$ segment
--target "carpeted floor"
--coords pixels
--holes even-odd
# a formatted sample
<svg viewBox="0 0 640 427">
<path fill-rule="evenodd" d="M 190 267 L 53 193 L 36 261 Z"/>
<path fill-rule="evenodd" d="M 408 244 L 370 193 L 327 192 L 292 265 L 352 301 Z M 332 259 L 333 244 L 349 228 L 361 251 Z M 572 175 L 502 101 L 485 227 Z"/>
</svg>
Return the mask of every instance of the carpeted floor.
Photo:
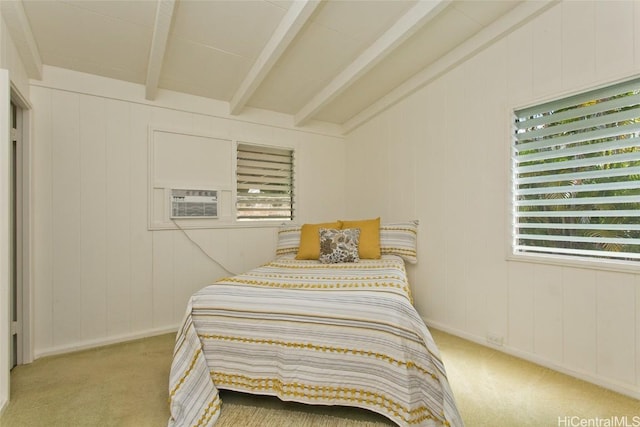
<svg viewBox="0 0 640 427">
<path fill-rule="evenodd" d="M 164 335 L 142 340 L 38 360 L 32 364 L 14 368 L 11 377 L 11 401 L 0 419 L 0 426 L 54 427 L 59 426 L 136 426 L 165 426 L 168 418 L 167 382 L 174 335 Z M 604 425 L 640 426 L 640 401 L 614 393 L 590 384 L 438 331 L 432 333 L 441 350 L 451 384 L 467 427 L 531 427 L 585 425 L 595 419 L 604 420 Z M 370 412 L 353 408 L 310 406 L 282 402 L 275 398 L 254 396 L 222 391 L 223 404 L 218 427 L 338 427 L 347 426 L 368 427 L 393 426 L 386 418 Z"/>
</svg>

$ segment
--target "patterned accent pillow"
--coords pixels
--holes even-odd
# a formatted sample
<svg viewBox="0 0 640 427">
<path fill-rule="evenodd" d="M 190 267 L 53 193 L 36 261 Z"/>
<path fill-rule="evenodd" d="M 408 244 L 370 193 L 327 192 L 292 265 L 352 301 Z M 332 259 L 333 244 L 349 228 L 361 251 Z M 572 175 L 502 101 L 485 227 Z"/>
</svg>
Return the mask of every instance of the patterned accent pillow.
<svg viewBox="0 0 640 427">
<path fill-rule="evenodd" d="M 359 245 L 360 229 L 355 228 L 343 229 L 334 229 L 320 228 L 319 232 L 320 238 L 320 254 L 319 261 L 322 263 L 350 263 L 359 262 Z"/>
<path fill-rule="evenodd" d="M 413 264 L 417 264 L 417 221 L 408 221 L 410 222 L 387 223 L 382 224 L 380 228 L 380 244 L 381 254 L 391 254 L 399 256 L 409 263 Z"/>
<path fill-rule="evenodd" d="M 287 254 L 294 253 L 294 254 L 298 252 L 300 244 L 301 232 L 301 226 L 287 226 L 279 228 L 278 231 L 276 252 L 276 256 L 281 256 Z"/>
</svg>

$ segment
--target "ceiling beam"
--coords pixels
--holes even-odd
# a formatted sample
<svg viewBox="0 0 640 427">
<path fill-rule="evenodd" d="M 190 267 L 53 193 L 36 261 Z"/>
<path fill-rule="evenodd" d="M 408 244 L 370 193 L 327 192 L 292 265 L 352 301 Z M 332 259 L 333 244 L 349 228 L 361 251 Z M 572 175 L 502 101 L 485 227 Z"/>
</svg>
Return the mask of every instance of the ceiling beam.
<svg viewBox="0 0 640 427">
<path fill-rule="evenodd" d="M 303 125 L 314 115 L 342 93 L 358 79 L 382 60 L 397 47 L 418 31 L 422 26 L 442 12 L 452 0 L 439 0 L 429 1 L 421 0 L 407 12 L 391 27 L 327 85 L 314 96 L 295 116 L 294 121 L 297 126 Z"/>
<path fill-rule="evenodd" d="M 230 102 L 230 114 L 237 115 L 242 111 L 248 101 L 275 64 L 312 15 L 320 3 L 320 0 L 299 0 L 294 1 L 249 71 Z"/>
<path fill-rule="evenodd" d="M 175 8 L 175 0 L 157 0 L 157 4 L 156 15 L 147 68 L 145 95 L 146 100 L 154 100 L 156 96 L 158 87 L 168 39 Z"/>
<path fill-rule="evenodd" d="M 8 28 L 9 32 L 24 66 L 29 78 L 38 79 L 42 79 L 42 60 L 21 0 L 16 0 L 6 1 L 0 1 L 1 14 Z"/>
<path fill-rule="evenodd" d="M 366 122 L 413 93 L 482 50 L 498 39 L 505 36 L 551 7 L 557 4 L 559 0 L 532 0 L 524 2 L 502 16 L 476 34 L 400 85 L 343 124 L 344 133 L 349 133 Z"/>
</svg>

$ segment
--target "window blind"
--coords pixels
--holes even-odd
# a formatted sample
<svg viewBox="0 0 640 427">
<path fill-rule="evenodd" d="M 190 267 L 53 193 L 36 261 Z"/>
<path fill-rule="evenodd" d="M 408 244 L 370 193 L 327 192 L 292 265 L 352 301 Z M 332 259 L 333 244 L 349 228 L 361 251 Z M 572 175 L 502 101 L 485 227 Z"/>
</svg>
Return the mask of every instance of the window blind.
<svg viewBox="0 0 640 427">
<path fill-rule="evenodd" d="M 513 253 L 540 253 L 566 256 L 631 260 L 640 260 L 640 79 L 583 93 L 555 101 L 515 111 L 513 154 Z"/>
<path fill-rule="evenodd" d="M 293 150 L 287 149 L 260 146 L 242 143 L 237 146 L 237 183 L 236 214 L 238 220 L 293 220 L 293 208 L 294 204 L 293 189 L 293 167 L 294 161 Z"/>
</svg>

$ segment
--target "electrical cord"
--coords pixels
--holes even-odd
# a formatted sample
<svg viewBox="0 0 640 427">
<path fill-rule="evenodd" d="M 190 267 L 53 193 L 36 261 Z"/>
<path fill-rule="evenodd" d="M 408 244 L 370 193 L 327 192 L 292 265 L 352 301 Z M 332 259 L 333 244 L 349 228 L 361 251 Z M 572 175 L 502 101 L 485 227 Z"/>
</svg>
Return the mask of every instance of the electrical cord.
<svg viewBox="0 0 640 427">
<path fill-rule="evenodd" d="M 177 223 L 175 219 L 171 219 L 172 223 L 197 247 L 198 247 L 203 254 L 221 268 L 227 273 L 234 276 L 239 274 L 232 271 L 219 261 L 214 258 L 197 242 L 188 234 L 186 230 Z"/>
</svg>

